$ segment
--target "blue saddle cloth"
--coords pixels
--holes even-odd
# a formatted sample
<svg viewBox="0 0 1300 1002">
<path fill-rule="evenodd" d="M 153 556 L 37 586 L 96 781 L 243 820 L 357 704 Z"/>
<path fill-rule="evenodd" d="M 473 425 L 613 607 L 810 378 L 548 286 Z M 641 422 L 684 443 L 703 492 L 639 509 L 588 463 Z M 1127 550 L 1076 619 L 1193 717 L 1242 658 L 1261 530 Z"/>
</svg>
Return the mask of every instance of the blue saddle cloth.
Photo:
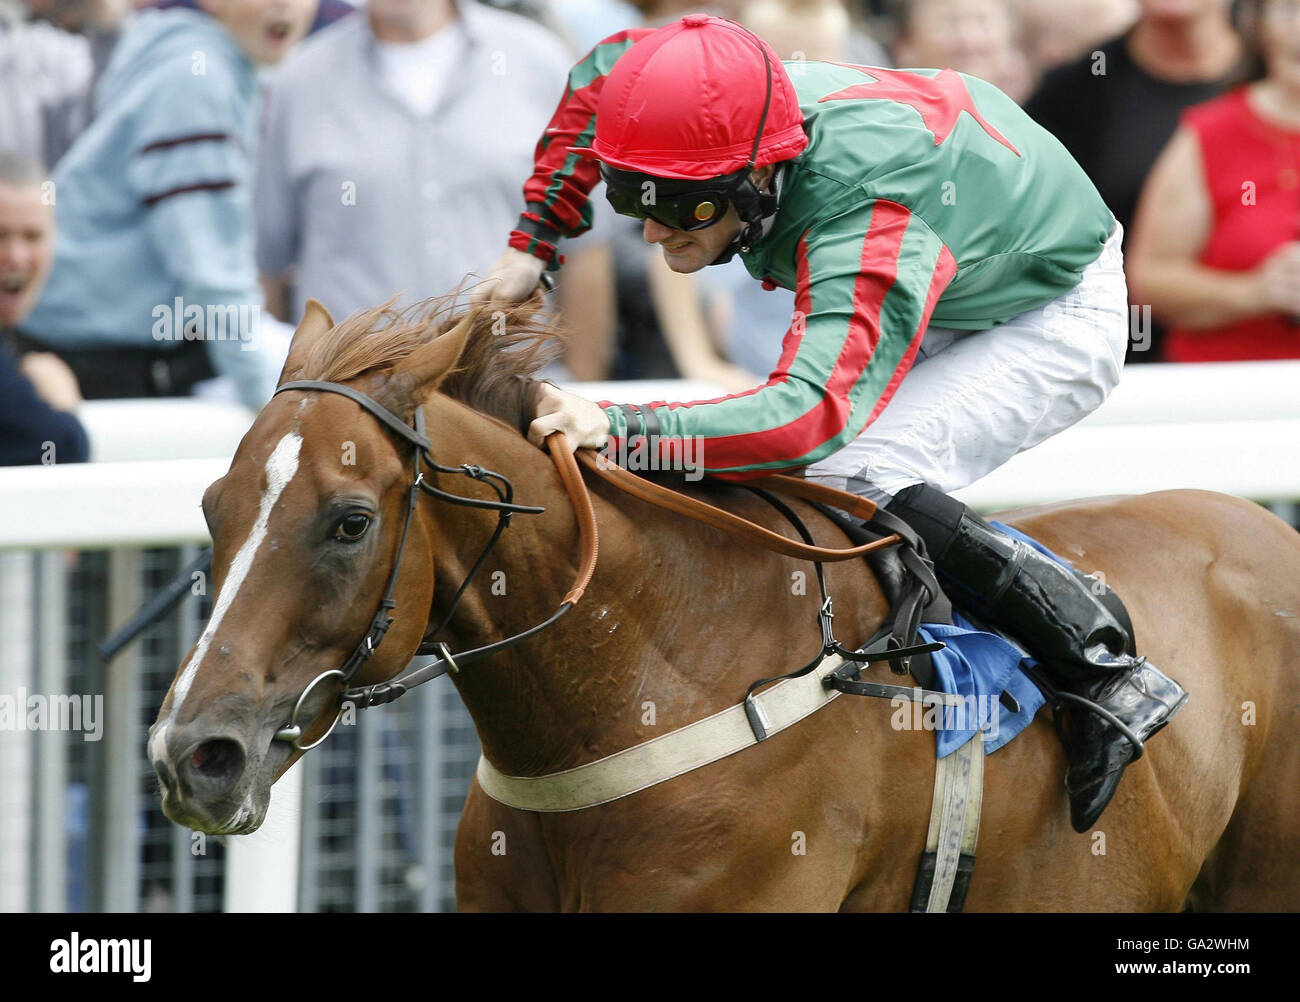
<svg viewBox="0 0 1300 1002">
<path fill-rule="evenodd" d="M 1037 662 L 1025 650 L 995 635 L 977 629 L 954 609 L 953 624 L 922 624 L 918 631 L 923 642 L 943 641 L 947 648 L 931 655 L 940 691 L 961 697 L 960 705 L 906 706 L 895 704 L 898 723 L 903 730 L 919 726 L 936 730 L 938 758 L 945 757 L 968 742 L 978 728 L 984 732 L 985 754 L 990 754 L 1003 747 L 1027 727 L 1046 700 L 1022 670 L 1022 663 L 1033 667 Z M 1032 538 L 1005 524 L 993 522 L 994 527 L 1064 565 L 1068 563 Z M 1019 705 L 1019 712 L 1013 712 L 999 702 L 1001 692 L 1008 691 Z"/>
</svg>

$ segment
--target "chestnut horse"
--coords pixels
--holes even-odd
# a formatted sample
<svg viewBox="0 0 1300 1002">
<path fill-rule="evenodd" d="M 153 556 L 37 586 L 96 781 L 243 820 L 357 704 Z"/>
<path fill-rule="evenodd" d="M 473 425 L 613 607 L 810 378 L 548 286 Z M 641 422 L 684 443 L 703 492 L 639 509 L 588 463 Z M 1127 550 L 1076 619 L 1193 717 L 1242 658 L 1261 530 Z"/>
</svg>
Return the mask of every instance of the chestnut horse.
<svg viewBox="0 0 1300 1002">
<path fill-rule="evenodd" d="M 1072 831 L 1063 783 L 1065 756 L 1046 713 L 987 762 L 979 853 L 967 910 L 1288 910 L 1300 907 L 1300 580 L 1300 535 L 1257 505 L 1225 495 L 1177 491 L 1040 507 L 1002 516 L 1089 572 L 1101 572 L 1127 603 L 1142 651 L 1191 691 L 1190 704 L 1127 771 L 1115 798 L 1090 835 Z M 934 735 L 893 729 L 886 700 L 842 696 L 810 718 L 741 753 L 604 806 L 568 813 L 529 813 L 501 805 L 473 784 L 461 819 L 455 856 L 459 908 L 476 910 L 906 910 L 927 827 L 935 769 Z M 365 633 L 391 571 L 411 485 L 411 446 L 343 395 L 286 390 L 265 406 L 202 505 L 213 537 L 214 614 L 166 696 L 148 743 L 170 819 L 213 834 L 255 831 L 265 815 L 271 785 L 301 752 L 276 736 L 311 680 L 346 660 Z M 592 483 L 601 558 L 584 600 L 548 629 L 453 676 L 490 762 L 508 776 L 543 775 L 587 763 L 737 704 L 751 681 L 800 667 L 820 648 L 816 589 L 799 586 L 812 569 Z M 436 461 L 487 465 L 514 480 L 518 503 L 545 506 L 545 514 L 515 517 L 440 636 L 454 652 L 490 643 L 547 620 L 572 583 L 578 558 L 574 511 L 547 456 L 524 438 L 534 374 L 554 343 L 529 310 L 459 314 L 371 311 L 338 325 L 314 302 L 299 325 L 282 378 L 345 382 L 406 420 L 422 405 Z M 395 677 L 443 615 L 497 521 L 496 513 L 420 498 L 397 579 L 394 625 L 359 682 Z M 826 566 L 841 642 L 864 643 L 886 616 L 886 600 L 864 560 Z M 738 487 L 706 482 L 689 490 L 779 532 L 792 533 L 768 505 Z M 341 689 L 319 684 L 304 705 L 307 739 L 327 731 Z M 808 505 L 793 503 L 823 545 L 845 546 L 845 538 Z M 443 474 L 425 474 L 447 490 L 488 492 Z"/>
</svg>

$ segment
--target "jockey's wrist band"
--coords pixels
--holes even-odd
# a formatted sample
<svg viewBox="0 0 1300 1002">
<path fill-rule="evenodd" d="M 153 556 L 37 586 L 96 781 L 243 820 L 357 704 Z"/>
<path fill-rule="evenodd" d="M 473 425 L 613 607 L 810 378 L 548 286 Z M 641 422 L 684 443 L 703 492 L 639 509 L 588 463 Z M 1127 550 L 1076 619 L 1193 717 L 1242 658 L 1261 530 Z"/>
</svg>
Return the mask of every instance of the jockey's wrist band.
<svg viewBox="0 0 1300 1002">
<path fill-rule="evenodd" d="M 512 230 L 508 240 L 508 246 L 515 249 L 531 255 L 546 263 L 548 271 L 557 271 L 564 262 L 564 257 L 553 244 L 518 230 Z"/>
<path fill-rule="evenodd" d="M 621 404 L 620 407 L 627 417 L 628 429 L 625 437 L 629 442 L 646 434 L 646 423 L 644 415 L 638 406 L 630 404 Z M 636 418 L 636 431 L 633 430 L 632 418 Z"/>
<path fill-rule="evenodd" d="M 524 211 L 520 216 L 515 229 L 520 232 L 524 233 L 553 244 L 564 235 L 558 226 L 551 222 L 541 215 L 532 211 Z"/>
<path fill-rule="evenodd" d="M 654 409 L 649 405 L 643 405 L 640 409 L 647 434 L 651 440 L 652 449 L 658 441 L 661 433 L 661 428 L 660 421 Z"/>
<path fill-rule="evenodd" d="M 558 253 L 557 241 L 564 235 L 558 226 L 537 212 L 525 210 L 520 216 L 515 228 L 511 233 L 510 246 L 533 255 L 546 262 L 549 270 L 557 270 L 564 261 L 564 256 Z"/>
</svg>

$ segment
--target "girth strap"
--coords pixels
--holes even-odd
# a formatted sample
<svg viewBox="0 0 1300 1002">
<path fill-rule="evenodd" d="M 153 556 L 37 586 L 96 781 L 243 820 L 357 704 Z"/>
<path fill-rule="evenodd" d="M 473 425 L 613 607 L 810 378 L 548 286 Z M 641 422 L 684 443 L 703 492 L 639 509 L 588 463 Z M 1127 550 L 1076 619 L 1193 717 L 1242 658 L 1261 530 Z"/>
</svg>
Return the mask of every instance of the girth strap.
<svg viewBox="0 0 1300 1002">
<path fill-rule="evenodd" d="M 911 903 L 911 911 L 931 913 L 962 912 L 973 872 L 983 796 L 984 734 L 977 730 L 970 740 L 954 752 L 936 761 L 936 776 L 926 847 L 919 866 Z"/>
</svg>

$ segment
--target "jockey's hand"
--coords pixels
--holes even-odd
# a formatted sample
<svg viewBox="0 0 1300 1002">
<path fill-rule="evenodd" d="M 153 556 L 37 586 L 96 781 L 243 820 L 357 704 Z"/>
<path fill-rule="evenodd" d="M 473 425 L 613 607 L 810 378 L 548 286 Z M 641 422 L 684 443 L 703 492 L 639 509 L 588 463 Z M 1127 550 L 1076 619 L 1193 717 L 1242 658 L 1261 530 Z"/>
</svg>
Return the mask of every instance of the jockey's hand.
<svg viewBox="0 0 1300 1002">
<path fill-rule="evenodd" d="M 507 248 L 500 258 L 495 262 L 482 282 L 475 288 L 471 298 L 472 303 L 493 303 L 516 304 L 524 302 L 533 294 L 546 267 L 546 263 L 532 255 L 513 248 Z"/>
<path fill-rule="evenodd" d="M 557 430 L 564 432 L 570 446 L 575 449 L 583 447 L 600 448 L 605 445 L 610 431 L 609 420 L 603 409 L 595 403 L 582 397 L 566 392 L 550 384 L 544 384 L 536 402 L 536 416 L 529 427 L 528 438 L 535 445 L 543 447 L 546 436 Z"/>
</svg>

